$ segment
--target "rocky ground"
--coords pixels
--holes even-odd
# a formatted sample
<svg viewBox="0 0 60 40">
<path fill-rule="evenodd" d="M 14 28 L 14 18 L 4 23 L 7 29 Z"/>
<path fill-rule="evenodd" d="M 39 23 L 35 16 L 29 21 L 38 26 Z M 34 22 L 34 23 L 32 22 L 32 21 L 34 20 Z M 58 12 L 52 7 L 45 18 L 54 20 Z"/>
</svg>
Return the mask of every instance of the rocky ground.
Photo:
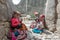
<svg viewBox="0 0 60 40">
<path fill-rule="evenodd" d="M 45 30 L 44 33 L 40 34 L 36 34 L 31 31 L 32 29 L 29 28 L 29 26 L 32 21 L 27 21 L 29 22 L 25 21 L 24 22 L 31 33 L 31 35 L 33 35 L 34 36 L 36 40 L 60 40 L 60 35 L 59 31 L 57 31 L 53 33 L 48 30 Z"/>
<path fill-rule="evenodd" d="M 29 28 L 29 26 L 32 21 L 26 21 L 24 22 L 29 30 L 30 35 L 29 33 L 29 35 L 32 37 L 31 40 L 60 40 L 60 33 L 58 32 L 53 33 L 49 31 L 45 30 L 45 32 L 41 34 L 36 34 L 31 31 L 32 29 Z M 0 40 L 8 40 L 6 36 L 7 33 L 9 29 L 9 23 L 7 22 L 0 22 Z M 28 23 L 27 24 L 27 22 L 28 22 Z"/>
</svg>

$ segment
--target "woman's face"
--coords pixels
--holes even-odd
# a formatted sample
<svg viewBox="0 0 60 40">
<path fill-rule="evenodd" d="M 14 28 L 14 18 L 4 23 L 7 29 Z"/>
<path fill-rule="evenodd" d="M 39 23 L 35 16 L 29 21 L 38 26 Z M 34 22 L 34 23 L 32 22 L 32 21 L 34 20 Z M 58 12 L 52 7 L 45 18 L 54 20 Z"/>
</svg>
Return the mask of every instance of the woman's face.
<svg viewBox="0 0 60 40">
<path fill-rule="evenodd" d="M 15 18 L 19 18 L 20 16 L 17 14 L 14 15 Z"/>
</svg>

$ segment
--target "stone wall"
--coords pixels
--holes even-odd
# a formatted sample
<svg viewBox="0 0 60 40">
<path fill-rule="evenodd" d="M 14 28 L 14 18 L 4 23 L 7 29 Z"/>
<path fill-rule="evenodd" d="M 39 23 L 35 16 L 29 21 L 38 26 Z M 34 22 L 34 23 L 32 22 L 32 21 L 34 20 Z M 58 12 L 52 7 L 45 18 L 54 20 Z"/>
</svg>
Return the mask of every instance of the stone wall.
<svg viewBox="0 0 60 40">
<path fill-rule="evenodd" d="M 0 22 L 0 40 L 9 40 L 7 38 L 7 34 L 9 30 L 9 23 L 7 22 Z"/>
<path fill-rule="evenodd" d="M 55 31 L 57 28 L 58 33 L 60 33 L 60 0 L 47 0 L 46 4 L 45 13 L 46 18 L 45 18 L 48 26 L 50 30 L 54 30 L 54 28 L 56 28 Z"/>
<path fill-rule="evenodd" d="M 0 0 L 0 40 L 7 40 L 6 33 L 8 32 L 9 28 L 9 23 L 7 22 L 3 22 L 6 21 L 10 16 L 11 18 L 11 15 L 12 11 L 9 3 L 8 0 Z"/>
<path fill-rule="evenodd" d="M 57 9 L 58 18 L 57 23 L 57 32 L 58 30 L 60 34 L 60 0 L 58 0 Z"/>
<path fill-rule="evenodd" d="M 3 20 L 4 18 L 4 20 L 9 18 L 11 11 L 12 13 L 11 8 L 7 0 L 0 0 L 0 20 Z"/>
<path fill-rule="evenodd" d="M 56 24 L 55 23 L 55 0 L 47 0 L 46 5 L 45 12 L 45 16 L 47 17 L 45 17 L 47 24 L 47 25 L 49 28 L 49 30 L 51 30 L 55 29 Z"/>
</svg>

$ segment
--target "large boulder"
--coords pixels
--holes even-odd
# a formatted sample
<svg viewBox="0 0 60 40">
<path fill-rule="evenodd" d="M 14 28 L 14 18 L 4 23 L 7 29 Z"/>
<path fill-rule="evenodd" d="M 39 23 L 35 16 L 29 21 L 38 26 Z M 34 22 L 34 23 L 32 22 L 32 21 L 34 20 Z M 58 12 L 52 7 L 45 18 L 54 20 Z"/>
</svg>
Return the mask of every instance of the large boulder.
<svg viewBox="0 0 60 40">
<path fill-rule="evenodd" d="M 55 20 L 54 16 L 55 18 L 55 0 L 47 0 L 46 4 L 45 13 L 45 17 L 47 24 L 49 28 L 49 30 L 53 30 L 55 27 L 54 20 Z"/>
</svg>

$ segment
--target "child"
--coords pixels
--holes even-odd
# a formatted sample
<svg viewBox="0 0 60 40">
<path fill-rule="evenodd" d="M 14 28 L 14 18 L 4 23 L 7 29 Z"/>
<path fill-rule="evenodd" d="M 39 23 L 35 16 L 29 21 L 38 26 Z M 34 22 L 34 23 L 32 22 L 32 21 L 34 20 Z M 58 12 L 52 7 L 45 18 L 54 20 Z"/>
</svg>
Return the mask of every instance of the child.
<svg viewBox="0 0 60 40">
<path fill-rule="evenodd" d="M 45 17 L 44 13 L 43 15 L 42 13 L 39 18 L 41 23 L 42 24 L 43 24 L 44 29 L 49 29 L 46 24 Z"/>
</svg>

